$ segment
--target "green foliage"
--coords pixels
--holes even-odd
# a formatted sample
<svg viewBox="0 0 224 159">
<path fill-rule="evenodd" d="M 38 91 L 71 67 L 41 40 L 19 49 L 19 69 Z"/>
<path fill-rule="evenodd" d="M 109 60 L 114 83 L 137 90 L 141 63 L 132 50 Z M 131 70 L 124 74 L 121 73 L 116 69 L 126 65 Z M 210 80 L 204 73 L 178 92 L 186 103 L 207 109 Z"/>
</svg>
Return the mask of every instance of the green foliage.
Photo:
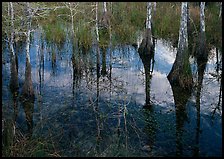
<svg viewBox="0 0 224 159">
<path fill-rule="evenodd" d="M 44 31 L 45 31 L 46 39 L 49 43 L 50 42 L 58 44 L 63 44 L 65 40 L 65 33 L 62 27 L 59 22 L 55 22 L 57 23 L 49 23 L 43 26 Z"/>
<path fill-rule="evenodd" d="M 206 38 L 207 44 L 211 46 L 212 45 L 214 45 L 218 47 L 218 48 L 222 48 L 222 17 L 219 17 L 219 6 L 212 3 L 212 5 L 208 5 L 206 9 L 205 7 L 205 23 L 206 29 L 205 27 Z"/>
<path fill-rule="evenodd" d="M 158 3 L 157 7 L 156 14 L 155 18 L 153 19 L 154 23 L 154 27 L 155 35 L 158 37 L 165 39 L 170 40 L 174 42 L 178 39 L 179 34 L 180 18 L 180 12 L 181 14 L 180 7 L 181 7 L 180 5 L 176 5 L 172 3 L 162 2 L 164 3 Z"/>
<path fill-rule="evenodd" d="M 92 43 L 91 29 L 91 25 L 90 27 L 89 23 L 86 23 L 85 20 L 80 20 L 78 23 L 77 30 L 76 28 L 75 35 L 78 40 L 78 44 L 81 46 L 82 46 L 87 49 L 90 48 L 90 47 Z"/>
</svg>

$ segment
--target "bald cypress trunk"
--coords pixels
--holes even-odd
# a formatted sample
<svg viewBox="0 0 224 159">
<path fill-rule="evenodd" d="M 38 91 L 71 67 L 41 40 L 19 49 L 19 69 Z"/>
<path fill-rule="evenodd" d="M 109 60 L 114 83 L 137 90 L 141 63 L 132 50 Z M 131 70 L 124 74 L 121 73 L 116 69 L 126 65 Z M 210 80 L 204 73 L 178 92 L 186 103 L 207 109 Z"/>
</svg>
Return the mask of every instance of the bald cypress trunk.
<svg viewBox="0 0 224 159">
<path fill-rule="evenodd" d="M 34 92 L 32 83 L 31 72 L 30 55 L 30 41 L 31 25 L 31 18 L 32 14 L 31 13 L 31 9 L 29 3 L 30 2 L 27 2 L 27 6 L 28 16 L 27 25 L 26 42 L 26 62 L 25 79 L 24 84 L 22 88 L 22 97 L 30 99 L 33 99 L 34 101 Z"/>
<path fill-rule="evenodd" d="M 11 92 L 12 92 L 14 96 L 15 94 L 18 90 L 18 74 L 17 70 L 16 59 L 14 47 L 14 13 L 13 4 L 11 1 L 9 4 L 10 8 L 9 6 L 11 18 L 11 34 L 9 42 L 10 41 L 11 60 L 11 71 L 10 86 Z"/>
<path fill-rule="evenodd" d="M 205 12 L 204 14 L 205 6 L 205 2 L 201 2 L 200 5 L 200 29 L 199 44 L 199 49 L 197 53 L 197 60 L 200 60 L 205 61 L 207 58 L 206 43 L 205 28 Z"/>
<path fill-rule="evenodd" d="M 140 45 L 139 49 L 138 50 L 139 54 L 152 54 L 152 50 L 155 48 L 153 48 L 152 29 L 152 6 L 151 2 L 147 2 L 147 11 L 146 26 L 145 34 L 141 44 Z"/>
<path fill-rule="evenodd" d="M 107 7 L 106 2 L 103 2 L 103 15 L 101 21 L 102 21 L 102 25 L 104 28 L 108 28 L 110 24 L 110 23 L 109 19 L 110 21 L 109 15 L 107 9 Z"/>
<path fill-rule="evenodd" d="M 174 84 L 183 88 L 185 88 L 191 90 L 193 82 L 191 69 L 190 66 L 189 60 L 188 43 L 187 23 L 188 19 L 188 8 L 187 10 L 188 3 L 186 2 L 182 2 L 181 13 L 181 20 L 179 34 L 178 46 L 176 58 L 171 70 L 167 77 L 172 86 L 172 84 Z"/>
<path fill-rule="evenodd" d="M 152 28 L 152 4 L 151 2 L 147 2 L 147 11 L 146 24 L 146 28 L 144 37 L 142 41 L 138 50 L 138 52 L 144 66 L 145 74 L 145 86 L 146 102 L 144 106 L 144 108 L 150 108 L 150 91 L 151 77 L 152 77 L 151 73 L 153 72 L 154 60 L 155 42 L 153 41 Z"/>
</svg>

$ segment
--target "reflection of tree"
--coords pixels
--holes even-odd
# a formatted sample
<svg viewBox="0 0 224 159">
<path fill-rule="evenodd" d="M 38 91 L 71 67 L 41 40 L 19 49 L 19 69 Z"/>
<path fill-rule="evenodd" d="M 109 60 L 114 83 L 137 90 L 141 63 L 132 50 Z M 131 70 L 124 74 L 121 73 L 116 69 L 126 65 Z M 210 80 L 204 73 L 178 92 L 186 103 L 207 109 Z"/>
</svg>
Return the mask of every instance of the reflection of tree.
<svg viewBox="0 0 224 159">
<path fill-rule="evenodd" d="M 100 152 L 100 143 L 101 135 L 100 137 L 101 133 L 100 123 L 99 108 L 99 92 L 100 94 L 99 87 L 99 79 L 100 75 L 99 58 L 99 47 L 97 47 L 97 95 L 96 104 L 94 110 L 96 114 L 96 122 L 97 130 L 96 145 L 96 150 L 98 155 Z"/>
<path fill-rule="evenodd" d="M 77 48 L 74 47 L 76 46 L 73 42 L 73 52 L 72 57 L 73 73 L 73 97 L 74 95 L 75 90 L 74 92 L 75 87 L 77 88 L 79 84 L 79 80 L 81 79 L 82 72 L 80 60 L 80 53 Z"/>
<path fill-rule="evenodd" d="M 105 76 L 107 74 L 106 67 L 106 49 L 104 46 L 102 49 L 102 68 L 101 72 L 102 76 Z"/>
<path fill-rule="evenodd" d="M 52 50 L 51 59 L 52 70 L 52 74 L 55 75 L 57 66 L 57 62 L 56 58 L 57 60 L 56 53 L 56 45 L 54 45 Z"/>
<path fill-rule="evenodd" d="M 30 100 L 24 100 L 22 103 L 24 110 L 26 118 L 27 125 L 28 131 L 28 137 L 31 137 L 33 132 L 33 117 L 34 105 L 34 101 Z"/>
<path fill-rule="evenodd" d="M 200 103 L 201 91 L 203 79 L 205 68 L 206 68 L 207 58 L 206 59 L 202 58 L 198 58 L 197 60 L 198 74 L 197 86 L 196 97 L 196 102 L 197 116 L 197 120 L 196 137 L 196 146 L 194 150 L 194 156 L 198 156 L 199 154 L 199 141 L 200 125 Z"/>
<path fill-rule="evenodd" d="M 14 117 L 13 121 L 15 122 L 18 114 L 18 104 L 17 99 L 19 91 L 18 90 L 19 86 L 18 85 L 18 74 L 16 70 L 16 68 L 15 59 L 12 54 L 11 61 L 11 71 L 10 84 L 10 88 L 13 98 L 13 103 L 14 113 Z"/>
<path fill-rule="evenodd" d="M 144 132 L 145 132 L 148 138 L 146 145 L 142 148 L 145 150 L 151 152 L 153 147 L 154 141 L 155 143 L 156 129 L 156 123 L 153 111 L 153 110 L 152 106 L 150 109 L 145 109 L 144 112 L 145 122 L 146 124 L 144 128 Z"/>
<path fill-rule="evenodd" d="M 183 128 L 184 124 L 187 119 L 186 106 L 186 104 L 188 100 L 191 95 L 191 90 L 186 89 L 179 87 L 172 83 L 171 84 L 171 85 L 173 93 L 175 105 L 176 117 L 176 155 L 178 156 L 182 156 L 183 152 L 183 148 L 182 139 L 184 129 Z"/>
</svg>

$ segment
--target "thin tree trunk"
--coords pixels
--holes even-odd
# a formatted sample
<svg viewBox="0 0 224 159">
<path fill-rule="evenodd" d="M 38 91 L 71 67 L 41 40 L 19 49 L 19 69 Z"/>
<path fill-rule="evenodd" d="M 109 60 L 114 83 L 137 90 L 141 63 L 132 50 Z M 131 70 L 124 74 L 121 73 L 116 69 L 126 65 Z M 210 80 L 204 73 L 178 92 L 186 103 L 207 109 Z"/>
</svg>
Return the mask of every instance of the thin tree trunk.
<svg viewBox="0 0 224 159">
<path fill-rule="evenodd" d="M 103 12 L 106 13 L 107 11 L 106 2 L 103 2 Z"/>
<path fill-rule="evenodd" d="M 10 3 L 11 3 L 13 2 L 8 2 L 8 16 L 10 16 Z"/>
<path fill-rule="evenodd" d="M 11 73 L 10 84 L 10 88 L 11 90 L 13 95 L 16 95 L 19 86 L 18 85 L 18 73 L 17 71 L 16 60 L 14 47 L 13 43 L 14 45 L 14 14 L 13 3 L 11 2 L 8 4 L 10 5 L 11 19 L 11 31 L 10 42 L 11 58 Z"/>
<path fill-rule="evenodd" d="M 96 2 L 95 6 L 96 4 L 96 11 L 95 15 L 96 13 L 96 19 L 95 17 L 96 21 L 96 39 L 98 44 L 99 42 L 99 35 L 98 22 L 98 2 Z"/>
<path fill-rule="evenodd" d="M 10 47 L 13 57 L 15 57 L 15 53 L 13 45 L 14 43 L 14 11 L 12 2 L 10 2 L 10 6 L 11 10 L 10 8 L 11 12 L 11 34 L 10 43 Z"/>
<path fill-rule="evenodd" d="M 29 55 L 30 51 L 30 39 L 31 25 L 31 11 L 30 6 L 28 1 L 27 4 L 27 9 L 29 14 L 28 17 L 27 26 L 26 41 L 26 58 L 30 64 L 30 53 Z"/>
<path fill-rule="evenodd" d="M 220 7 L 219 18 L 221 17 L 222 13 L 222 2 L 220 2 Z"/>
<path fill-rule="evenodd" d="M 205 7 L 205 2 L 201 2 L 200 5 L 200 32 L 199 45 L 199 49 L 197 57 L 197 60 L 201 60 L 205 61 L 207 57 L 206 47 L 206 43 L 205 28 L 205 11 L 204 13 Z"/>
<path fill-rule="evenodd" d="M 106 28 L 108 28 L 110 22 L 109 21 L 109 17 L 107 9 L 106 2 L 103 2 L 103 11 L 102 22 L 102 26 Z"/>
<path fill-rule="evenodd" d="M 156 13 L 156 2 L 152 3 L 154 4 L 154 17 Z"/>
<path fill-rule="evenodd" d="M 74 37 L 74 18 L 72 6 L 70 1 L 69 5 L 70 9 L 69 7 L 70 11 L 71 21 L 72 33 L 72 37 Z"/>
</svg>

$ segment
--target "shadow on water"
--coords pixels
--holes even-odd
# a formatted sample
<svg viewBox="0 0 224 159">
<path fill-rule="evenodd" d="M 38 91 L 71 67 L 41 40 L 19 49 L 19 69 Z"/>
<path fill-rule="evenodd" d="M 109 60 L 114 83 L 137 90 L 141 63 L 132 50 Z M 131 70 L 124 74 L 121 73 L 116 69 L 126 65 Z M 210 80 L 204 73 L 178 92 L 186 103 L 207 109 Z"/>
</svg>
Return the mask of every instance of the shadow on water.
<svg viewBox="0 0 224 159">
<path fill-rule="evenodd" d="M 152 107 L 151 108 L 145 109 L 144 112 L 145 125 L 143 131 L 146 133 L 147 137 L 147 141 L 143 141 L 145 142 L 145 144 L 142 149 L 148 153 L 149 153 L 150 156 L 153 156 L 153 151 L 156 151 L 154 145 L 156 136 L 157 126 L 155 115 L 154 113 L 155 113 Z"/>
<path fill-rule="evenodd" d="M 34 101 L 32 100 L 25 100 L 20 104 L 22 104 L 25 114 L 26 121 L 27 125 L 27 137 L 30 138 L 32 137 L 33 131 L 33 119 L 34 105 Z"/>
</svg>

